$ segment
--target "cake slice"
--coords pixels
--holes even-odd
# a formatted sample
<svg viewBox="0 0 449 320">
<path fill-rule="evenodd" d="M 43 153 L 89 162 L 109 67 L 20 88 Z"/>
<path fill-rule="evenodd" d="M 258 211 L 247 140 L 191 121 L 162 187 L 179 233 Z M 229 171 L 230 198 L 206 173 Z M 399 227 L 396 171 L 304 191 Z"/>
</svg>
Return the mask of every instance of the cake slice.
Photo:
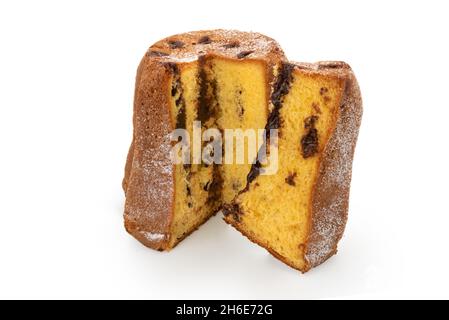
<svg viewBox="0 0 449 320">
<path fill-rule="evenodd" d="M 200 121 L 202 131 L 212 128 L 221 131 L 228 129 L 263 129 L 267 121 L 271 89 L 275 71 L 285 58 L 283 52 L 274 40 L 261 34 L 226 30 L 213 30 L 186 33 L 172 36 L 153 44 L 142 59 L 137 71 L 133 123 L 134 127 L 133 138 L 127 160 L 123 182 L 126 197 L 124 218 L 126 230 L 146 246 L 158 250 L 168 250 L 172 248 L 219 210 L 224 203 L 229 203 L 246 186 L 246 177 L 254 159 L 247 159 L 246 163 L 225 165 L 193 161 L 193 151 L 189 163 L 174 164 L 171 160 L 170 153 L 175 143 L 170 137 L 175 129 L 186 129 L 192 145 L 194 121 Z"/>
<path fill-rule="evenodd" d="M 336 253 L 338 242 L 342 236 L 346 224 L 353 155 L 362 114 L 361 96 L 355 77 L 347 64 L 340 62 L 322 62 L 315 64 L 283 63 L 272 97 L 272 107 L 266 129 L 278 129 L 278 172 L 273 175 L 262 175 L 264 166 L 257 162 L 248 174 L 246 187 L 224 211 L 226 222 L 232 225 L 251 240 L 265 248 L 276 257 L 292 267 L 304 272 L 320 264 Z"/>
</svg>

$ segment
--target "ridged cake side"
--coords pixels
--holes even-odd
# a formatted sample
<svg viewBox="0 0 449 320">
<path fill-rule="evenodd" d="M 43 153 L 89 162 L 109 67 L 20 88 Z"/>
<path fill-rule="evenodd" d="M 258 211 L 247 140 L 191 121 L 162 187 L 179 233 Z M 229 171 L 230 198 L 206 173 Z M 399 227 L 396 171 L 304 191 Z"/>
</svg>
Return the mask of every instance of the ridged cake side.
<svg viewBox="0 0 449 320">
<path fill-rule="evenodd" d="M 172 217 L 174 182 L 173 166 L 170 157 L 170 134 L 174 127 L 171 120 L 167 90 L 169 89 L 170 73 L 167 67 L 151 57 L 145 56 L 142 60 L 137 72 L 133 122 L 134 127 L 133 138 L 125 169 L 125 177 L 123 183 L 125 190 L 126 197 L 124 217 L 126 230 L 142 243 L 149 247 L 161 250 L 165 249 L 169 240 L 169 231 Z"/>
</svg>

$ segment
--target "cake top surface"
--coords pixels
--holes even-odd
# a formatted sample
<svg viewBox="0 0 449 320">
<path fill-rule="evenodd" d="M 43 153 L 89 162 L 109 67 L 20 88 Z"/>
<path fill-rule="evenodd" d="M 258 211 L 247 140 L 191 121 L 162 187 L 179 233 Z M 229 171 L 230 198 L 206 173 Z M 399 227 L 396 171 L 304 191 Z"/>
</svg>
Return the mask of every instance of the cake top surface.
<svg viewBox="0 0 449 320">
<path fill-rule="evenodd" d="M 334 76 L 346 79 L 352 71 L 351 70 L 350 66 L 346 63 L 342 61 L 321 61 L 314 63 L 309 63 L 299 62 L 289 61 L 294 67 L 296 69 L 308 73 L 325 75 L 326 76 Z"/>
<path fill-rule="evenodd" d="M 163 60 L 182 62 L 187 62 L 194 61 L 200 56 L 207 54 L 215 54 L 231 58 L 238 59 L 248 58 L 249 59 L 264 59 L 272 57 L 283 57 L 284 53 L 276 41 L 266 36 L 259 33 L 249 32 L 245 32 L 234 30 L 227 30 L 217 29 L 219 30 L 197 31 L 174 35 L 161 40 L 152 45 L 147 51 L 147 55 L 154 57 L 158 57 Z"/>
</svg>

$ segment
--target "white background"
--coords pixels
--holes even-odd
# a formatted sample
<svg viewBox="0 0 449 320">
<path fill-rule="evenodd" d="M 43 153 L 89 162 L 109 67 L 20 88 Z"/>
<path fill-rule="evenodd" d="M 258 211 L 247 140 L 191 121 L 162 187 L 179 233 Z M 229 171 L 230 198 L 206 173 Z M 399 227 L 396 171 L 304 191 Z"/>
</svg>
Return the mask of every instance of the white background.
<svg viewBox="0 0 449 320">
<path fill-rule="evenodd" d="M 233 1 L 2 1 L 0 5 L 0 298 L 391 298 L 449 298 L 449 284 L 448 135 L 449 97 L 448 34 L 449 26 L 447 1 Z M 170 253 L 161 253 L 146 249 L 124 231 L 122 219 L 124 196 L 120 185 L 132 128 L 131 123 L 135 71 L 142 55 L 153 42 L 175 33 L 210 28 L 231 28 L 262 32 L 278 40 L 291 60 L 299 61 L 344 60 L 351 64 L 358 77 L 363 94 L 365 111 L 354 166 L 349 223 L 338 254 L 322 266 L 304 275 L 284 265 L 215 217 Z"/>
</svg>

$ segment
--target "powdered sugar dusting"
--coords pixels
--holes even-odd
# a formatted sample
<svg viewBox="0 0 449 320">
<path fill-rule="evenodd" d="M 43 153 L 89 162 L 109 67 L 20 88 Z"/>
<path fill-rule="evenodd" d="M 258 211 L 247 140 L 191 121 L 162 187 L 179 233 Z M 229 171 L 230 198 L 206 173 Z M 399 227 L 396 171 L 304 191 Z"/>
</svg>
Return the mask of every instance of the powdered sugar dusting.
<svg viewBox="0 0 449 320">
<path fill-rule="evenodd" d="M 169 229 L 173 198 L 174 183 L 173 174 L 173 166 L 170 156 L 171 145 L 170 136 L 172 129 L 167 91 L 161 89 L 169 84 L 169 77 L 166 67 L 150 57 L 144 57 L 138 70 L 142 75 L 137 78 L 134 106 L 134 139 L 129 176 L 127 185 L 125 209 L 125 225 L 128 231 L 146 245 L 156 249 L 163 248 L 167 239 L 163 239 L 157 234 L 167 234 Z"/>
<path fill-rule="evenodd" d="M 163 60 L 173 62 L 190 62 L 195 60 L 200 56 L 209 53 L 216 54 L 233 58 L 237 58 L 241 52 L 248 52 L 247 58 L 261 58 L 265 59 L 272 54 L 279 56 L 283 56 L 282 51 L 276 41 L 264 35 L 253 32 L 243 32 L 235 30 L 221 30 L 199 31 L 195 31 L 169 37 L 154 44 L 149 50 L 149 52 L 154 51 L 160 53 L 157 58 Z M 174 49 L 170 48 L 170 41 L 175 40 L 183 43 L 182 47 Z M 208 41 L 200 41 L 205 38 L 206 36 Z"/>
<path fill-rule="evenodd" d="M 133 172 L 140 172 L 144 185 L 149 187 L 135 189 L 135 192 L 138 192 L 138 199 L 146 199 L 147 203 L 154 207 L 167 207 L 167 204 L 170 203 L 172 196 L 170 192 L 160 192 L 163 190 L 171 190 L 172 186 L 172 177 L 173 165 L 169 158 L 171 148 L 170 135 L 168 134 L 163 137 L 163 142 L 150 149 L 142 150 L 142 157 L 134 157 L 132 168 Z M 146 220 L 152 219 L 152 215 L 157 211 L 147 207 L 142 209 L 139 201 L 136 206 L 133 207 L 133 214 L 137 220 L 143 218 Z"/>
<path fill-rule="evenodd" d="M 166 239 L 166 234 L 161 233 L 157 233 L 142 231 L 139 232 L 147 239 L 147 240 L 152 242 L 155 241 L 162 241 Z"/>
<path fill-rule="evenodd" d="M 346 224 L 353 155 L 356 142 L 362 114 L 362 106 L 360 92 L 355 78 L 348 66 L 344 72 L 349 73 L 346 90 L 340 112 L 340 118 L 324 152 L 323 162 L 320 169 L 321 177 L 316 186 L 317 193 L 315 197 L 313 206 L 312 229 L 309 238 L 305 256 L 310 268 L 319 265 L 336 252 L 336 246 L 343 233 Z"/>
</svg>

